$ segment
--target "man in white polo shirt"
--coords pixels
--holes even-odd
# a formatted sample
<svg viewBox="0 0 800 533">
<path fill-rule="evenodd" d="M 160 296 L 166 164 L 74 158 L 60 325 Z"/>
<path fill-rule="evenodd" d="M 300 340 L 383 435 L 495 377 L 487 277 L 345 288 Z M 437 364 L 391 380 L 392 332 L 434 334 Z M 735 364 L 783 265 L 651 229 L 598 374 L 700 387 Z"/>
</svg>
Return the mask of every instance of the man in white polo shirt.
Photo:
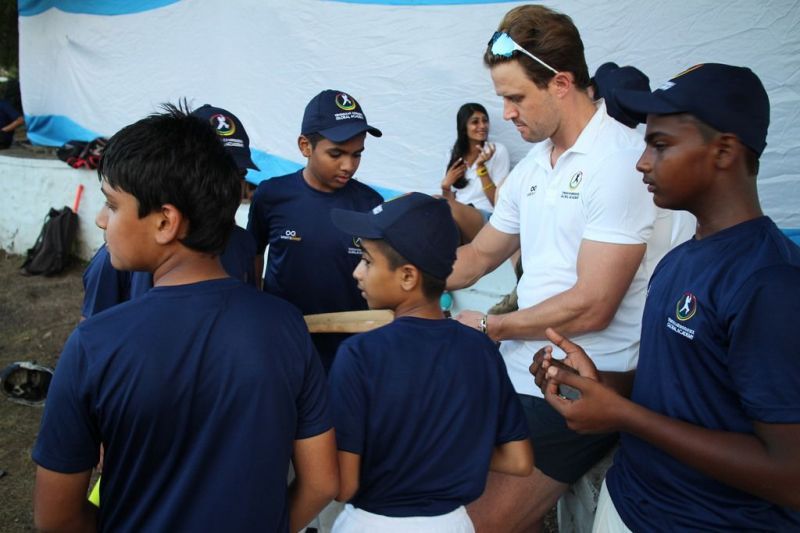
<svg viewBox="0 0 800 533">
<path fill-rule="evenodd" d="M 518 285 L 519 311 L 501 315 L 487 315 L 473 311 L 462 312 L 455 318 L 499 340 L 508 371 L 528 418 L 537 469 L 526 479 L 491 474 L 484 495 L 468 509 L 478 531 L 526 531 L 537 526 L 562 494 L 612 447 L 618 435 L 580 435 L 568 429 L 563 418 L 545 402 L 528 369 L 536 352 L 547 343 L 544 333 L 546 326 L 569 332 L 587 351 L 603 374 L 604 381 L 628 395 L 638 355 L 640 322 L 649 274 L 642 263 L 657 211 L 634 166 L 644 146 L 641 135 L 608 116 L 604 101 L 594 102 L 586 91 L 590 82 L 579 33 L 569 17 L 541 6 L 514 7 L 503 19 L 483 58 L 489 68 L 497 94 L 504 99 L 504 119 L 512 120 L 525 141 L 538 143 L 509 175 L 490 221 L 470 244 L 460 248 L 454 271 L 447 283 L 449 290 L 469 286 L 520 249 L 524 274 Z"/>
</svg>

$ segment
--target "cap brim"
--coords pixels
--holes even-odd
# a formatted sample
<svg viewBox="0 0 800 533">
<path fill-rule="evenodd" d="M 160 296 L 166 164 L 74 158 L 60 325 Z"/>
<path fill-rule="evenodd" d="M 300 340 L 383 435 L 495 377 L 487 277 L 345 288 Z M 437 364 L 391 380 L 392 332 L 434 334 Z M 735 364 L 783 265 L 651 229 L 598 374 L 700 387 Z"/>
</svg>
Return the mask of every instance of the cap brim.
<svg viewBox="0 0 800 533">
<path fill-rule="evenodd" d="M 687 111 L 674 105 L 658 95 L 658 92 L 650 92 L 626 89 L 614 91 L 614 97 L 621 108 L 633 116 L 637 115 L 646 117 L 649 114 L 662 115 L 680 113 Z"/>
<path fill-rule="evenodd" d="M 316 132 L 333 142 L 339 143 L 344 142 L 362 133 L 366 132 L 376 137 L 381 137 L 383 133 L 379 130 L 364 123 L 344 124 Z"/>
<path fill-rule="evenodd" d="M 374 215 L 370 212 L 358 212 L 337 208 L 331 209 L 331 218 L 333 223 L 339 230 L 356 237 L 360 237 L 370 239 L 378 239 L 383 238 L 383 232 L 374 223 Z"/>
<path fill-rule="evenodd" d="M 233 157 L 236 164 L 239 169 L 252 169 L 258 171 L 261 169 L 253 162 L 251 158 L 241 155 L 235 154 L 230 152 Z"/>
</svg>

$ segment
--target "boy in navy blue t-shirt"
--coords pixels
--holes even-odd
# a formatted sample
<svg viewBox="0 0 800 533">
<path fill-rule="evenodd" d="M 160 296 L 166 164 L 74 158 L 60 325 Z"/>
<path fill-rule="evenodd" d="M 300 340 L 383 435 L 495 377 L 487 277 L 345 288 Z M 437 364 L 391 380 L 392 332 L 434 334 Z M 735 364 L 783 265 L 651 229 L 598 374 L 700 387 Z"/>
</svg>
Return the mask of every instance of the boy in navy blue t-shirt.
<svg viewBox="0 0 800 533">
<path fill-rule="evenodd" d="M 696 236 L 665 255 L 653 273 L 643 314 L 640 357 L 630 401 L 598 382 L 596 369 L 580 348 L 551 330 L 548 337 L 568 353 L 567 361 L 581 376 L 553 367 L 537 373 L 549 363 L 536 360 L 531 370 L 546 390 L 546 399 L 565 416 L 571 427 L 583 432 L 621 431 L 621 443 L 599 499 L 595 525 L 596 531 L 799 531 L 800 525 L 800 351 L 796 322 L 800 312 L 800 251 L 761 210 L 756 183 L 760 156 L 764 152 L 770 116 L 768 96 L 759 78 L 748 68 L 711 63 L 698 65 L 677 75 L 652 93 L 620 91 L 614 94 L 624 111 L 647 116 L 646 148 L 637 165 L 657 206 L 690 211 L 698 220 Z M 558 398 L 556 386 L 561 382 L 580 390 L 582 397 L 574 401 Z"/>
<path fill-rule="evenodd" d="M 264 275 L 263 290 L 287 300 L 297 306 L 303 314 L 363 310 L 367 307 L 350 275 L 361 257 L 361 249 L 347 236 L 332 227 L 329 216 L 333 207 L 365 212 L 381 203 L 383 198 L 370 187 L 354 179 L 364 148 L 366 133 L 380 138 L 381 132 L 367 123 L 363 110 L 353 97 L 341 91 L 325 90 L 313 98 L 305 108 L 298 144 L 301 154 L 308 159 L 306 167 L 294 173 L 264 181 L 257 188 L 252 199 L 247 229 L 254 235 L 257 244 L 256 273 L 259 279 Z M 329 368 L 339 344 L 347 335 L 338 334 L 311 335 L 325 367 Z M 267 266 L 264 272 L 263 253 L 269 244 Z"/>
<path fill-rule="evenodd" d="M 69 338 L 57 366 L 33 456 L 38 465 L 34 501 L 36 527 L 46 530 L 180 531 L 295 531 L 304 526 L 336 493 L 338 485 L 335 445 L 328 411 L 325 378 L 301 315 L 288 303 L 253 290 L 225 273 L 219 258 L 232 227 L 242 191 L 236 166 L 208 123 L 169 105 L 165 111 L 124 128 L 110 139 L 98 169 L 106 202 L 96 220 L 105 233 L 108 252 L 114 269 L 152 272 L 154 285 L 146 294 L 83 321 Z M 87 485 L 101 445 L 106 449 L 99 511 L 86 500 Z M 298 477 L 287 491 L 286 478 L 291 456 Z"/>
<path fill-rule="evenodd" d="M 444 317 L 438 302 L 455 259 L 460 236 L 446 202 L 420 193 L 412 193 L 383 204 L 366 213 L 335 209 L 332 213 L 334 225 L 362 242 L 363 256 L 353 275 L 371 309 L 393 309 L 396 319 L 388 325 L 347 339 L 340 347 L 329 376 L 339 455 L 341 486 L 338 501 L 350 501 L 334 526 L 334 531 L 473 531 L 473 526 L 463 506 L 482 495 L 489 469 L 516 475 L 529 475 L 533 465 L 526 421 L 496 345 L 484 334 Z"/>
<path fill-rule="evenodd" d="M 84 297 L 81 312 L 82 318 L 87 318 L 114 305 L 140 296 L 153 287 L 152 273 L 147 272 L 128 272 L 115 269 L 111 264 L 107 249 L 103 244 L 92 258 L 83 275 Z M 249 136 L 238 118 L 227 110 L 205 104 L 190 114 L 209 122 L 238 167 L 240 175 L 243 179 L 249 169 L 259 170 L 252 160 L 249 145 Z M 244 229 L 235 225 L 229 237 L 221 257 L 222 266 L 230 276 L 255 286 L 256 282 L 253 266 L 255 255 L 255 243 L 251 235 Z"/>
</svg>

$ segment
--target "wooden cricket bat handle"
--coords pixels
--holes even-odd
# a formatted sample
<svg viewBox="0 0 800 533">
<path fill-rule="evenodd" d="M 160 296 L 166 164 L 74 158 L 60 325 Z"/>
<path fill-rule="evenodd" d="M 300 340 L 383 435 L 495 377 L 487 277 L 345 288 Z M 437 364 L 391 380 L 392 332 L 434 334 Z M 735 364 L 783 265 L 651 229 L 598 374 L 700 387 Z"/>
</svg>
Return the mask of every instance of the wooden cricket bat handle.
<svg viewBox="0 0 800 533">
<path fill-rule="evenodd" d="M 304 317 L 310 333 L 358 333 L 371 330 L 389 323 L 394 319 L 394 313 L 389 310 L 366 310 L 362 311 L 355 311 L 337 312 L 305 315 Z"/>
</svg>

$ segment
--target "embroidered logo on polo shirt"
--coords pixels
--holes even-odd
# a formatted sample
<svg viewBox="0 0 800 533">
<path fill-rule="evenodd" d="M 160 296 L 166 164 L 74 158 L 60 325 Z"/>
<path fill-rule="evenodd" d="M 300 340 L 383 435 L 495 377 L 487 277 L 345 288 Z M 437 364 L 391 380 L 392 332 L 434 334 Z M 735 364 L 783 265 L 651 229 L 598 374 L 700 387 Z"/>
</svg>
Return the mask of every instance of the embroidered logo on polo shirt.
<svg viewBox="0 0 800 533">
<path fill-rule="evenodd" d="M 574 200 L 579 199 L 580 193 L 575 191 L 579 188 L 583 178 L 583 171 L 578 171 L 572 175 L 568 183 L 569 190 L 562 191 L 561 198 Z"/>
<path fill-rule="evenodd" d="M 209 120 L 210 124 L 215 128 L 215 132 L 220 136 L 227 137 L 232 135 L 236 132 L 235 122 L 229 117 L 223 114 L 213 114 Z"/>
<path fill-rule="evenodd" d="M 527 196 L 529 197 L 532 196 L 536 193 L 537 189 L 537 185 L 532 185 L 526 195 Z"/>
<path fill-rule="evenodd" d="M 667 328 L 691 340 L 695 335 L 695 330 L 688 327 L 680 323 L 687 321 L 694 317 L 697 311 L 697 299 L 695 295 L 690 292 L 684 292 L 676 302 L 675 312 L 676 322 L 672 317 L 668 317 L 667 322 Z"/>
<path fill-rule="evenodd" d="M 288 240 L 298 242 L 302 240 L 302 237 L 298 236 L 296 230 L 286 229 L 284 233 L 279 236 L 281 240 Z"/>
</svg>

